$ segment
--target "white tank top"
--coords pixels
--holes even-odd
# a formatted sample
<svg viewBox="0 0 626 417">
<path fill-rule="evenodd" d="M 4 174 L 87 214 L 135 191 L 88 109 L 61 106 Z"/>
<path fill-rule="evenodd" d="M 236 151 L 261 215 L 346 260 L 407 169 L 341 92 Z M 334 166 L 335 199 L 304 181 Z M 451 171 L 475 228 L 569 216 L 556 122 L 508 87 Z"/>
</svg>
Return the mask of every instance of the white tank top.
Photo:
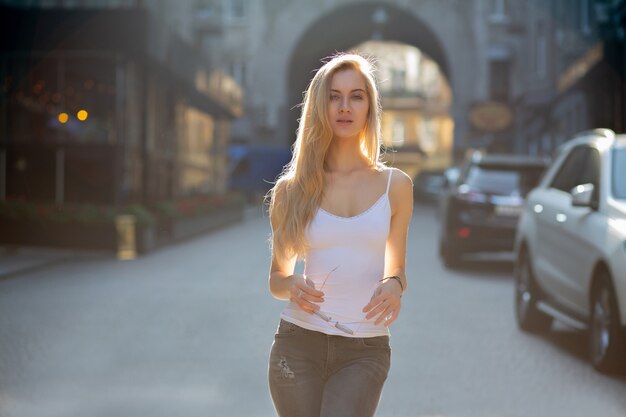
<svg viewBox="0 0 626 417">
<path fill-rule="evenodd" d="M 351 337 L 369 337 L 389 335 L 389 331 L 383 324 L 375 325 L 376 316 L 366 321 L 362 308 L 368 304 L 384 273 L 384 262 L 386 243 L 389 234 L 391 215 L 390 203 L 388 195 L 393 168 L 389 170 L 386 192 L 375 203 L 362 213 L 349 217 L 338 216 L 319 208 L 305 232 L 310 247 L 305 256 L 305 264 L 304 275 L 320 290 L 325 293 L 324 302 L 320 304 L 320 311 L 332 321 L 328 322 L 317 315 L 307 313 L 290 301 L 281 314 L 282 319 L 307 329 L 335 335 Z M 349 329 L 348 333 L 339 328 Z"/>
</svg>

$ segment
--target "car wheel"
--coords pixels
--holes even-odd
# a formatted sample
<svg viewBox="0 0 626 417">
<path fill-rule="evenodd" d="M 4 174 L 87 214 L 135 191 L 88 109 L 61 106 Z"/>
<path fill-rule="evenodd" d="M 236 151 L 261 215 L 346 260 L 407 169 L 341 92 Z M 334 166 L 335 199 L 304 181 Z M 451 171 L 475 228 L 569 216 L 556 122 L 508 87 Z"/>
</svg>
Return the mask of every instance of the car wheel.
<svg viewBox="0 0 626 417">
<path fill-rule="evenodd" d="M 443 261 L 445 266 L 449 268 L 455 268 L 459 266 L 462 255 L 460 251 L 456 249 L 446 242 L 442 246 L 442 255 Z"/>
<path fill-rule="evenodd" d="M 519 328 L 525 331 L 535 333 L 547 332 L 550 328 L 554 318 L 544 313 L 537 308 L 538 296 L 539 292 L 534 279 L 530 257 L 526 250 L 521 250 L 516 263 L 515 274 L 515 309 L 517 321 Z"/>
<path fill-rule="evenodd" d="M 626 350 L 626 338 L 620 324 L 616 299 L 609 273 L 604 271 L 594 287 L 591 298 L 590 332 L 590 352 L 592 364 L 598 371 L 607 373 L 626 370 L 626 362 L 625 358 Z"/>
</svg>

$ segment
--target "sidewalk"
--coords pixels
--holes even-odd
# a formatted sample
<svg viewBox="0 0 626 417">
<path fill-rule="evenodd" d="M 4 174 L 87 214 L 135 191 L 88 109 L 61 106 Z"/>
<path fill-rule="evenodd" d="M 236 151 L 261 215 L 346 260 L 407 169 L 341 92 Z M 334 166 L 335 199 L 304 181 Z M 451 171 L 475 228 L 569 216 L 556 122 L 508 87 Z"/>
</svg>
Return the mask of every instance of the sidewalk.
<svg viewBox="0 0 626 417">
<path fill-rule="evenodd" d="M 0 280 L 14 277 L 18 275 L 31 272 L 64 262 L 97 257 L 115 256 L 115 254 L 107 251 L 96 251 L 72 249 L 64 249 L 37 247 L 9 246 L 4 246 L 0 245 Z"/>
<path fill-rule="evenodd" d="M 0 280 L 11 278 L 23 274 L 46 268 L 60 263 L 96 257 L 115 257 L 115 253 L 107 251 L 96 251 L 73 249 L 63 249 L 39 247 L 16 246 L 0 245 Z M 261 204 L 248 206 L 244 212 L 244 221 L 252 220 L 267 216 L 264 212 L 265 208 Z"/>
</svg>

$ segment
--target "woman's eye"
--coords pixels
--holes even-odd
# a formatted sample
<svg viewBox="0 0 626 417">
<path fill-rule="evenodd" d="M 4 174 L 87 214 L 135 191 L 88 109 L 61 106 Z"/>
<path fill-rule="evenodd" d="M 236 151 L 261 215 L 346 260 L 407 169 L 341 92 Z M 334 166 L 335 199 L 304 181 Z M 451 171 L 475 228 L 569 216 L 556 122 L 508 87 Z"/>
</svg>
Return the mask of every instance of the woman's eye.
<svg viewBox="0 0 626 417">
<path fill-rule="evenodd" d="M 339 96 L 337 95 L 331 95 L 330 98 L 332 100 L 338 100 L 339 98 Z"/>
<path fill-rule="evenodd" d="M 361 100 L 364 98 L 360 95 L 353 95 L 352 98 L 357 100 Z"/>
</svg>

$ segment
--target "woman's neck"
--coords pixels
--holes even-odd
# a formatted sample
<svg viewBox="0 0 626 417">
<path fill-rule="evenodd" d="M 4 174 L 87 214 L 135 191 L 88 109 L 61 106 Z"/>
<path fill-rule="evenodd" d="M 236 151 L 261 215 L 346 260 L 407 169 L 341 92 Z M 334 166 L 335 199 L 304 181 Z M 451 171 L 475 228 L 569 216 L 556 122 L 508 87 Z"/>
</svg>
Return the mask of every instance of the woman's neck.
<svg viewBox="0 0 626 417">
<path fill-rule="evenodd" d="M 343 138 L 333 138 L 325 160 L 325 164 L 327 172 L 336 173 L 350 173 L 367 168 L 369 168 L 369 163 L 360 150 L 360 146 L 359 137 L 353 139 Z"/>
</svg>

